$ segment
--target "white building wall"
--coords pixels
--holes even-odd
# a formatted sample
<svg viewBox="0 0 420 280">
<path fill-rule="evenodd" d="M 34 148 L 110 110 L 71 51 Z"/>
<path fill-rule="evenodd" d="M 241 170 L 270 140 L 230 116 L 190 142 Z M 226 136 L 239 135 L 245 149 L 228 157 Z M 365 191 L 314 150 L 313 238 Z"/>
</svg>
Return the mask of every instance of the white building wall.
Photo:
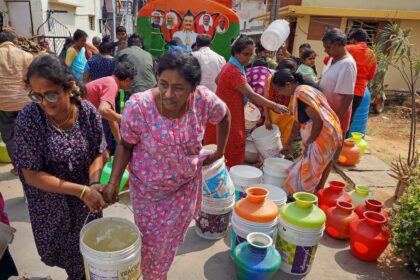
<svg viewBox="0 0 420 280">
<path fill-rule="evenodd" d="M 240 20 L 240 30 L 263 29 L 264 23 L 263 21 L 255 21 L 249 22 L 249 19 L 260 15 L 266 12 L 266 5 L 263 0 L 237 0 L 233 2 L 233 7 L 236 11 Z"/>
</svg>

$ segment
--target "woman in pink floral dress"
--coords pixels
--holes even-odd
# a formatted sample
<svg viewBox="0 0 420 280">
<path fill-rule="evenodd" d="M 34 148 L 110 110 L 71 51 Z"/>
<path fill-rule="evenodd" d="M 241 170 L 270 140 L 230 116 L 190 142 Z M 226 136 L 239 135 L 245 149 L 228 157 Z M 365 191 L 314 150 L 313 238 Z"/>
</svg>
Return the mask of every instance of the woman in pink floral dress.
<svg viewBox="0 0 420 280">
<path fill-rule="evenodd" d="M 182 243 L 189 225 L 201 206 L 202 186 L 201 166 L 212 163 L 223 156 L 230 128 L 230 114 L 225 104 L 212 92 L 205 87 L 200 86 L 201 72 L 197 59 L 190 55 L 175 52 L 161 58 L 158 69 L 159 79 L 157 88 L 133 95 L 126 104 L 121 125 L 121 142 L 117 148 L 110 182 L 104 194 L 107 201 L 111 203 L 115 202 L 117 189 L 125 166 L 130 162 L 130 190 L 136 223 L 143 235 L 142 244 L 142 258 L 141 265 L 144 279 L 165 279 L 178 247 Z M 218 125 L 217 151 L 207 157 L 201 152 L 205 126 L 207 122 Z"/>
</svg>

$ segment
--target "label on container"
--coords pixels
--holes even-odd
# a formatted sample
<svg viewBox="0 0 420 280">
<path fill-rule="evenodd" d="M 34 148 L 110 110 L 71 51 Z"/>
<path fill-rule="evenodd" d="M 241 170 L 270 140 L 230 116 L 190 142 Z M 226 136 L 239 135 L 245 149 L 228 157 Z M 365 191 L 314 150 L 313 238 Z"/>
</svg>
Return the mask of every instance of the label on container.
<svg viewBox="0 0 420 280">
<path fill-rule="evenodd" d="M 293 273 L 299 274 L 303 274 L 307 272 L 308 268 L 312 265 L 316 252 L 318 246 L 300 246 L 287 241 L 283 239 L 279 236 L 277 240 L 276 248 L 277 248 L 281 256 L 283 262 L 291 266 L 292 266 L 291 271 Z"/>
<path fill-rule="evenodd" d="M 231 192 L 234 188 L 233 183 L 228 172 L 226 168 L 223 168 L 220 172 L 211 178 L 208 179 L 203 182 L 203 191 L 205 194 L 210 196 L 214 198 L 226 198 L 230 196 Z"/>
<path fill-rule="evenodd" d="M 87 280 L 136 280 L 140 279 L 141 273 L 140 262 L 138 261 L 133 264 L 117 269 L 107 269 L 103 267 L 99 267 L 91 264 L 89 264 L 85 261 L 86 272 Z"/>
</svg>

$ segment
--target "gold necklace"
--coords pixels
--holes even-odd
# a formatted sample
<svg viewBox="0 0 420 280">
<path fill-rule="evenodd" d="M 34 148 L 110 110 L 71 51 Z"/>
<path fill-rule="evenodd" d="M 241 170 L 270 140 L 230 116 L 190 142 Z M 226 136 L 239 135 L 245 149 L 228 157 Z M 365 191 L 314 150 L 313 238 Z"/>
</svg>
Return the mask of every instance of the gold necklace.
<svg viewBox="0 0 420 280">
<path fill-rule="evenodd" d="M 66 120 L 60 124 L 59 124 L 50 117 L 48 115 L 48 118 L 59 131 L 62 131 L 62 126 L 66 124 L 72 116 L 73 111 L 73 107 L 70 105 L 71 107 L 67 116 Z"/>
</svg>

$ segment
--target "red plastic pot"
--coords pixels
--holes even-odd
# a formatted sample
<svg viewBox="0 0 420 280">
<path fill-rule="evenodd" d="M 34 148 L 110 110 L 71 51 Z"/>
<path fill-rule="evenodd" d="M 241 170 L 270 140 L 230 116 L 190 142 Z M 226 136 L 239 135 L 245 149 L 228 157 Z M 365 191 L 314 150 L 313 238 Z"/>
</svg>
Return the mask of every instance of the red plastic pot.
<svg viewBox="0 0 420 280">
<path fill-rule="evenodd" d="M 318 198 L 318 207 L 320 207 L 324 212 L 329 208 L 336 206 L 336 202 L 339 201 L 345 201 L 351 203 L 352 201 L 351 197 L 348 193 L 344 191 L 345 185 L 346 187 L 345 183 L 338 181 L 331 181 L 329 182 L 329 186 L 330 187 L 321 189 L 317 194 Z"/>
<path fill-rule="evenodd" d="M 383 202 L 380 201 L 375 199 L 368 199 L 365 201 L 365 205 L 360 205 L 356 207 L 354 211 L 360 219 L 363 219 L 363 213 L 367 211 L 371 211 L 375 212 L 380 213 L 386 218 L 388 219 L 388 212 L 383 209 L 384 205 Z"/>
<path fill-rule="evenodd" d="M 386 224 L 387 220 L 381 213 L 367 211 L 363 213 L 364 219 L 355 219 L 350 225 L 350 247 L 352 255 L 361 260 L 372 262 L 377 260 L 386 248 L 389 242 L 390 234 L 384 225 Z"/>
<path fill-rule="evenodd" d="M 349 230 L 350 224 L 353 220 L 357 218 L 357 215 L 353 211 L 354 208 L 351 203 L 343 201 L 337 201 L 335 207 L 329 208 L 326 212 L 326 232 L 331 236 L 338 239 L 349 239 L 350 235 Z"/>
</svg>

